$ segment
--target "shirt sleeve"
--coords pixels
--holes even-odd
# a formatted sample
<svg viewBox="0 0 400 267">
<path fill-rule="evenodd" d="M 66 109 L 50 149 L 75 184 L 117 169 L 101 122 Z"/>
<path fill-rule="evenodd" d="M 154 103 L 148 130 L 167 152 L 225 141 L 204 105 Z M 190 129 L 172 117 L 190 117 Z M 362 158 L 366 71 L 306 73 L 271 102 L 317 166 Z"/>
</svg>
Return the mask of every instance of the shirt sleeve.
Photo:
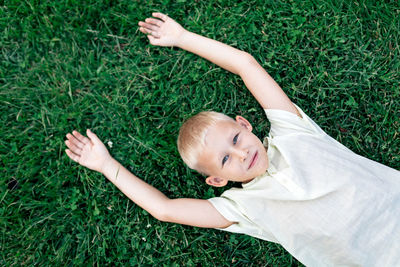
<svg viewBox="0 0 400 267">
<path fill-rule="evenodd" d="M 279 136 L 300 132 L 312 134 L 326 134 L 315 122 L 304 113 L 301 108 L 294 104 L 296 108 L 299 112 L 302 117 L 287 111 L 275 109 L 265 109 L 266 115 L 271 124 L 270 133 L 270 137 Z"/>
<path fill-rule="evenodd" d="M 241 212 L 236 203 L 228 198 L 222 196 L 220 197 L 215 197 L 207 200 L 217 209 L 219 213 L 229 221 L 234 222 L 231 226 L 224 228 L 216 228 L 216 229 L 224 231 L 249 235 L 258 238 L 272 242 L 278 242 L 272 234 L 266 232 L 261 229 L 250 220 Z"/>
</svg>

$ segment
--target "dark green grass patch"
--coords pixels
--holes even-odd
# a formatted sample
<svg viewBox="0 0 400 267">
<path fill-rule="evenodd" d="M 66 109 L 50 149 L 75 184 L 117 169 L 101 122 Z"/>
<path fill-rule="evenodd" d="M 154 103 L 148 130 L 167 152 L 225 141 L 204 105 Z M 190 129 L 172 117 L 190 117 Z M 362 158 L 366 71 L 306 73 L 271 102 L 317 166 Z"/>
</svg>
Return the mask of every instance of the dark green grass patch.
<svg viewBox="0 0 400 267">
<path fill-rule="evenodd" d="M 300 264 L 280 246 L 246 236 L 159 222 L 129 200 L 102 176 L 78 166 L 69 160 L 64 153 L 64 137 L 67 132 L 91 128 L 105 143 L 112 141 L 111 154 L 137 175 L 171 197 L 209 198 L 220 194 L 222 190 L 208 187 L 199 179 L 199 175 L 185 167 L 180 159 L 175 145 L 179 126 L 187 118 L 203 110 L 215 110 L 231 115 L 241 114 L 254 124 L 256 134 L 261 138 L 268 133 L 268 125 L 262 111 L 239 78 L 196 56 L 175 48 L 152 47 L 137 29 L 137 23 L 156 11 L 167 13 L 190 30 L 224 42 L 249 52 L 263 65 L 293 100 L 329 134 L 357 153 L 394 168 L 400 169 L 399 109 L 400 62 L 399 57 L 400 7 L 398 1 L 214 1 L 72 1 L 2 1 L 0 9 L 0 115 L 2 120 L 0 146 L 0 189 L 0 264 L 5 266 L 24 265 L 99 265 L 230 266 L 296 266 Z"/>
</svg>

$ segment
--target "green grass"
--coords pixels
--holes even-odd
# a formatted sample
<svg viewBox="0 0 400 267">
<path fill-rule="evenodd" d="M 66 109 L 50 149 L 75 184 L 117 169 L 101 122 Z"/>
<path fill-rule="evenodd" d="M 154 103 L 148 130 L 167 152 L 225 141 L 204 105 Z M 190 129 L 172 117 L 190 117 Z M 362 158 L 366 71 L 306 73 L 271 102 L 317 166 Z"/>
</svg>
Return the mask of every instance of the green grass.
<svg viewBox="0 0 400 267">
<path fill-rule="evenodd" d="M 208 198 L 219 195 L 222 191 L 208 186 L 198 179 L 199 175 L 185 167 L 180 159 L 175 145 L 179 126 L 185 119 L 202 110 L 216 110 L 230 115 L 241 114 L 254 124 L 256 133 L 260 138 L 268 134 L 268 125 L 262 110 L 248 92 L 239 78 L 196 56 L 175 48 L 151 47 L 135 25 L 155 11 L 165 12 L 190 30 L 224 42 L 249 52 L 263 65 L 293 100 L 329 134 L 357 153 L 394 168 L 400 169 L 399 112 L 400 61 L 399 56 L 400 6 L 398 1 L 242 1 L 119 1 L 0 1 L 0 104 L 1 128 L 0 230 L 0 266 L 36 265 L 73 265 L 252 266 L 298 266 L 298 262 L 280 246 L 242 235 L 159 222 L 131 202 L 101 175 L 85 169 L 70 161 L 64 153 L 64 139 L 67 132 L 90 128 L 105 141 L 113 141 L 112 155 L 140 177 L 171 197 Z"/>
</svg>

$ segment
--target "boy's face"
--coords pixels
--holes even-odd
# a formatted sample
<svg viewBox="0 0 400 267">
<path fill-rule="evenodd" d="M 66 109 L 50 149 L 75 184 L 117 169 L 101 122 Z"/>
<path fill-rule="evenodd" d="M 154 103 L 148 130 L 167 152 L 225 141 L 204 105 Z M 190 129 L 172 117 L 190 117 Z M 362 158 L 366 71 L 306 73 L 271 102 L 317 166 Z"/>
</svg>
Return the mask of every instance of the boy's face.
<svg viewBox="0 0 400 267">
<path fill-rule="evenodd" d="M 261 141 L 252 132 L 252 126 L 244 117 L 237 116 L 235 121 L 220 121 L 215 125 L 209 129 L 205 138 L 205 147 L 201 153 L 198 162 L 202 169 L 211 176 L 206 179 L 207 183 L 214 186 L 224 186 L 228 181 L 247 182 L 260 175 L 265 173 L 268 167 L 268 160 L 266 151 Z"/>
</svg>

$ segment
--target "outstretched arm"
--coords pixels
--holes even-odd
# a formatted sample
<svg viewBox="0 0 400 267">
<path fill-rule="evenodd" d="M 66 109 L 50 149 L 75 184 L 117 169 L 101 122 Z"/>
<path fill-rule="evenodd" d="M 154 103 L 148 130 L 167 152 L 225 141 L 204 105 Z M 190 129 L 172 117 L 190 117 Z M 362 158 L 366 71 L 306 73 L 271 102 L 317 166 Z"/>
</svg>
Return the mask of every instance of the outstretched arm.
<svg viewBox="0 0 400 267">
<path fill-rule="evenodd" d="M 225 228 L 233 223 L 228 221 L 211 205 L 210 201 L 198 199 L 169 199 L 161 192 L 152 186 L 146 183 L 131 173 L 118 162 L 112 158 L 104 145 L 96 135 L 87 129 L 87 138 L 76 131 L 67 134 L 67 139 L 65 142 L 68 148 L 66 152 L 69 158 L 83 166 L 96 171 L 100 172 L 105 176 L 125 194 L 129 198 L 138 205 L 147 211 L 159 220 L 207 228 Z"/>
<path fill-rule="evenodd" d="M 151 44 L 162 46 L 176 46 L 200 56 L 233 73 L 240 75 L 246 86 L 263 108 L 285 110 L 301 116 L 291 101 L 280 87 L 249 53 L 237 49 L 222 43 L 185 30 L 182 26 L 166 15 L 161 13 L 153 13 L 153 18 L 148 18 L 143 22 L 139 22 L 139 30 L 146 34 Z"/>
</svg>

